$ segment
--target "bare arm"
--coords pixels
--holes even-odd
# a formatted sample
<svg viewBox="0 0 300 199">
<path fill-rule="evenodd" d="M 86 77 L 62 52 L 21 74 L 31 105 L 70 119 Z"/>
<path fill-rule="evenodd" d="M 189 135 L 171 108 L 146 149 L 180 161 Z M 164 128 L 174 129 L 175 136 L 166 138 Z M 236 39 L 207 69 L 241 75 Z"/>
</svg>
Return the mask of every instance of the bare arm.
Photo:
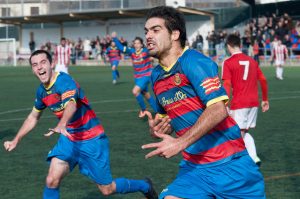
<svg viewBox="0 0 300 199">
<path fill-rule="evenodd" d="M 156 148 L 155 150 L 147 154 L 145 158 L 150 158 L 156 155 L 162 156 L 168 158 L 169 158 L 179 153 L 188 147 L 202 137 L 218 124 L 225 119 L 228 115 L 224 102 L 220 101 L 207 107 L 203 113 L 199 118 L 192 128 L 187 131 L 182 137 L 174 138 L 169 135 L 165 134 L 161 134 L 155 133 L 156 136 L 163 140 L 160 142 L 147 144 L 142 146 L 143 149 L 152 148 Z"/>
<path fill-rule="evenodd" d="M 36 125 L 37 124 L 40 117 L 42 113 L 43 112 L 38 112 L 34 110 L 33 109 L 29 115 L 28 115 L 23 124 L 19 130 L 17 134 L 13 140 L 11 141 L 6 141 L 4 142 L 4 146 L 7 151 L 11 151 L 16 147 L 20 140 L 32 130 Z"/>
<path fill-rule="evenodd" d="M 49 133 L 45 134 L 45 136 L 50 136 L 54 133 L 60 133 L 66 136 L 69 136 L 69 134 L 66 129 L 66 127 L 68 123 L 73 116 L 77 109 L 76 104 L 76 102 L 72 100 L 70 100 L 66 105 L 66 106 L 64 110 L 63 115 L 56 127 L 52 129 L 49 129 Z"/>
</svg>

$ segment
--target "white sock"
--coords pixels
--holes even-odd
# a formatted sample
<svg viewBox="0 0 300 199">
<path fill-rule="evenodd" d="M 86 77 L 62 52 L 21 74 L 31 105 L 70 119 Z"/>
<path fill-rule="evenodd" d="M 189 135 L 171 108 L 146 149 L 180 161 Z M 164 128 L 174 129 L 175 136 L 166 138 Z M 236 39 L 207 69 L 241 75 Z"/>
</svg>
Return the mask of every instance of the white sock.
<svg viewBox="0 0 300 199">
<path fill-rule="evenodd" d="M 283 78 L 283 67 L 279 67 L 279 77 L 282 78 Z"/>
<path fill-rule="evenodd" d="M 257 156 L 255 144 L 253 137 L 248 133 L 245 133 L 245 135 L 243 139 L 244 139 L 245 145 L 250 156 L 253 159 L 254 163 Z"/>
<path fill-rule="evenodd" d="M 277 65 L 276 70 L 276 77 L 279 78 L 280 76 L 280 71 L 279 73 L 280 69 Z"/>
</svg>

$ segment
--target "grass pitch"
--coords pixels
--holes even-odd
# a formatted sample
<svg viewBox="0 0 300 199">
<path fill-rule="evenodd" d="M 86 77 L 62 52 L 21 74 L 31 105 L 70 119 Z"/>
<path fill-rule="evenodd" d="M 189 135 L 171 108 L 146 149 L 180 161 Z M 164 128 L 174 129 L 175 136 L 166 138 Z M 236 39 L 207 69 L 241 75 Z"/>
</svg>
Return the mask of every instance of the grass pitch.
<svg viewBox="0 0 300 199">
<path fill-rule="evenodd" d="M 112 85 L 110 67 L 71 67 L 70 72 L 74 79 L 80 83 L 102 123 L 110 140 L 111 165 L 113 177 L 142 178 L 147 176 L 152 178 L 158 193 L 173 180 L 177 174 L 180 155 L 168 160 L 156 157 L 145 161 L 144 156 L 147 152 L 141 149 L 141 145 L 155 141 L 149 136 L 147 122 L 138 118 L 138 106 L 131 92 L 134 83 L 132 67 L 119 67 L 121 76 L 120 82 L 116 85 Z M 300 67 L 286 68 L 284 82 L 274 79 L 275 68 L 262 68 L 268 80 L 269 90 L 270 110 L 266 113 L 259 113 L 256 129 L 251 132 L 255 140 L 258 153 L 262 160 L 261 170 L 265 178 L 267 198 L 300 198 L 300 157 L 299 110 L 300 89 L 299 85 L 300 75 Z M 0 145 L 0 199 L 18 199 L 41 198 L 48 166 L 45 160 L 48 152 L 56 142 L 58 135 L 47 138 L 43 136 L 47 129 L 56 125 L 57 119 L 47 110 L 43 115 L 37 127 L 24 138 L 13 152 L 8 153 Z M 32 75 L 30 67 L 0 67 L 0 88 L 1 92 L 0 99 L 0 143 L 13 138 L 25 118 L 32 108 L 35 97 L 35 91 L 40 82 Z M 63 180 L 60 190 L 62 199 L 94 199 L 105 198 L 99 192 L 94 183 L 78 172 L 78 167 L 73 172 Z M 125 196 L 117 195 L 105 197 L 115 199 L 119 198 L 132 199 L 143 198 L 142 194 L 136 193 Z"/>
</svg>

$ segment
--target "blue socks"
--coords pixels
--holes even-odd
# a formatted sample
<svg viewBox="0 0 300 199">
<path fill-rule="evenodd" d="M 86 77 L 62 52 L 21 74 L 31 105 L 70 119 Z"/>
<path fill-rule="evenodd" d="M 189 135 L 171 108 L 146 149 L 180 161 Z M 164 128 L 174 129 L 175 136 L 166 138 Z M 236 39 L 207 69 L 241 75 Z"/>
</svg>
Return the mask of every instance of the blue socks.
<svg viewBox="0 0 300 199">
<path fill-rule="evenodd" d="M 142 180 L 135 180 L 123 178 L 118 178 L 114 180 L 116 184 L 116 192 L 119 193 L 124 194 L 128 193 L 137 192 L 139 191 L 143 193 L 147 193 L 149 191 L 150 187 L 148 183 L 146 181 Z"/>
<path fill-rule="evenodd" d="M 139 93 L 136 97 L 136 99 L 142 111 L 146 110 L 146 106 L 144 102 L 143 97 L 141 93 Z"/>
<path fill-rule="evenodd" d="M 150 98 L 147 100 L 150 105 L 156 114 L 157 110 L 157 106 L 155 101 L 153 97 L 151 95 Z"/>
<path fill-rule="evenodd" d="M 60 195 L 59 190 L 59 188 L 49 188 L 46 186 L 45 186 L 43 194 L 43 199 L 59 199 Z"/>
<path fill-rule="evenodd" d="M 116 70 L 112 70 L 112 76 L 113 80 L 116 80 L 117 78 L 117 74 Z"/>
</svg>

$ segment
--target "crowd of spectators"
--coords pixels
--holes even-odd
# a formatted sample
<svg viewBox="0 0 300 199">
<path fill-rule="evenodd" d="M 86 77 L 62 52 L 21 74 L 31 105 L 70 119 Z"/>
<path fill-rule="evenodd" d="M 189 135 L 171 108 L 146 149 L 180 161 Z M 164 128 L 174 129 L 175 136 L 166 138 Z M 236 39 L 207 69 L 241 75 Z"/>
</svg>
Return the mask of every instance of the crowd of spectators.
<svg viewBox="0 0 300 199">
<path fill-rule="evenodd" d="M 96 36 L 98 37 L 91 39 L 87 38 L 83 39 L 79 37 L 77 41 L 69 40 L 67 38 L 67 44 L 70 46 L 71 50 L 71 60 L 72 64 L 76 64 L 76 60 L 94 60 L 92 59 L 102 60 L 106 63 L 106 58 L 105 54 L 106 50 L 109 47 L 111 40 L 110 34 L 106 36 L 102 37 Z M 45 43 L 45 44 L 41 46 L 41 49 L 47 50 L 50 54 L 54 54 L 54 51 L 56 44 L 49 41 Z M 124 46 L 128 46 L 128 42 L 122 37 L 120 37 L 120 41 Z"/>
<path fill-rule="evenodd" d="M 298 20 L 293 21 L 291 17 L 286 13 L 282 16 L 278 16 L 274 13 L 269 16 L 262 16 L 258 18 L 254 18 L 250 20 L 245 26 L 242 34 L 238 31 L 234 31 L 235 34 L 241 37 L 242 43 L 242 48 L 243 52 L 249 55 L 255 57 L 258 61 L 258 56 L 267 57 L 271 55 L 272 47 L 272 43 L 277 40 L 281 40 L 283 44 L 287 46 L 290 56 L 295 55 L 300 55 L 300 21 Z M 215 31 L 208 32 L 208 36 L 206 38 L 208 45 L 208 55 L 213 58 L 222 59 L 226 56 L 225 45 L 225 41 L 227 34 L 227 30 L 221 30 Z M 201 51 L 203 46 L 203 38 L 199 33 L 192 43 L 192 47 Z"/>
<path fill-rule="evenodd" d="M 241 37 L 242 43 L 242 48 L 243 52 L 254 57 L 257 61 L 261 57 L 267 57 L 271 55 L 272 43 L 275 40 L 281 40 L 283 44 L 285 44 L 289 50 L 289 55 L 300 55 L 300 20 L 293 21 L 291 17 L 286 13 L 280 17 L 273 13 L 269 16 L 263 16 L 251 19 L 245 26 L 242 34 L 238 31 L 234 31 L 235 34 Z M 79 37 L 77 41 L 68 40 L 69 45 L 71 48 L 71 60 L 74 65 L 76 60 L 85 60 L 94 59 L 106 61 L 105 52 L 109 45 L 110 45 L 111 39 L 110 35 L 98 37 L 91 39 L 87 38 L 83 39 Z M 217 31 L 210 31 L 206 38 L 199 34 L 195 37 L 190 46 L 191 47 L 207 54 L 214 59 L 223 60 L 227 54 L 225 46 L 225 41 L 228 34 L 226 30 L 219 30 Z M 52 55 L 55 48 L 55 44 L 48 42 L 40 48 L 48 50 Z M 122 37 L 120 37 L 121 43 L 125 46 L 131 45 Z M 204 39 L 207 40 L 208 45 L 208 49 L 204 49 Z"/>
</svg>

